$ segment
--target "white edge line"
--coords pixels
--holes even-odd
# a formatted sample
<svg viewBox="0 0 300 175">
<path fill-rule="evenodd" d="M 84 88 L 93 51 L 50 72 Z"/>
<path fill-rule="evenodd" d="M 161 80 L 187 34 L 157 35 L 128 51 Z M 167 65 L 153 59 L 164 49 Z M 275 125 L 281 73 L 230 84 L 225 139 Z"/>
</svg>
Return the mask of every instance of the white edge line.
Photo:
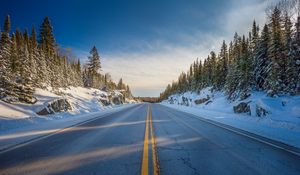
<svg viewBox="0 0 300 175">
<path fill-rule="evenodd" d="M 272 143 L 266 141 L 253 136 L 251 136 L 247 134 L 241 132 L 227 127 L 224 127 L 227 125 L 225 124 L 220 123 L 216 121 L 215 121 L 202 117 L 196 115 L 191 113 L 185 112 L 187 111 L 182 111 L 175 108 L 174 109 L 175 109 L 181 112 L 184 112 L 189 114 L 195 118 L 207 123 L 209 123 L 213 125 L 217 126 L 230 131 L 236 133 L 240 135 L 245 136 L 252 139 L 263 143 L 277 148 L 288 152 L 298 156 L 300 156 L 300 153 L 294 151 Z M 229 126 L 234 128 L 236 127 L 234 127 L 229 125 Z M 173 109 L 174 108 L 169 107 L 169 108 Z M 225 126 L 221 126 L 224 125 L 226 125 Z M 235 128 L 237 129 L 239 129 L 239 128 Z M 249 131 L 244 131 L 247 132 Z M 255 134 L 254 132 L 253 134 Z M 264 137 L 263 135 L 262 137 Z M 268 137 L 267 139 L 269 139 Z M 272 140 L 271 138 L 270 140 Z"/>
</svg>

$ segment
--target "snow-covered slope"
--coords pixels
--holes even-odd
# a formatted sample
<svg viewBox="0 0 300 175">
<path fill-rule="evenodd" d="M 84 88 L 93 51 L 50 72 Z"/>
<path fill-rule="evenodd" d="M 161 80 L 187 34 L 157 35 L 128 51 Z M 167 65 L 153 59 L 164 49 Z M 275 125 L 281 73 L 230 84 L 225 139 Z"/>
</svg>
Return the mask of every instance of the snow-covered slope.
<svg viewBox="0 0 300 175">
<path fill-rule="evenodd" d="M 226 124 L 277 140 L 300 148 L 300 96 L 284 96 L 273 98 L 268 96 L 262 92 L 252 92 L 250 97 L 244 100 L 228 101 L 224 93 L 222 92 L 211 92 L 209 88 L 204 88 L 199 94 L 192 92 L 187 92 L 183 94 L 176 94 L 169 97 L 168 100 L 163 101 L 162 104 L 187 112 L 192 113 L 200 117 L 206 118 Z M 243 102 L 244 102 L 250 106 L 250 112 L 244 113 L 234 113 L 233 107 Z M 257 111 L 258 108 L 263 108 L 267 112 L 265 116 L 264 115 L 258 116 Z M 201 104 L 195 104 L 196 99 L 201 102 Z"/>
<path fill-rule="evenodd" d="M 96 89 L 91 88 L 73 87 L 68 88 L 61 88 L 54 93 L 51 88 L 45 89 L 36 89 L 34 95 L 37 99 L 37 101 L 34 105 L 21 103 L 17 104 L 11 104 L 4 102 L 0 100 L 0 131 L 21 127 L 42 121 L 52 120 L 69 117 L 80 114 L 100 111 L 104 109 L 111 108 L 116 105 L 113 103 L 106 105 L 100 101 L 109 101 L 109 97 L 113 97 L 121 94 L 116 91 L 109 93 Z M 70 104 L 73 109 L 67 112 L 56 113 L 51 115 L 41 116 L 36 114 L 36 112 L 40 111 L 44 108 L 51 102 L 58 99 L 66 99 Z M 127 99 L 126 101 L 133 103 L 135 101 Z"/>
</svg>

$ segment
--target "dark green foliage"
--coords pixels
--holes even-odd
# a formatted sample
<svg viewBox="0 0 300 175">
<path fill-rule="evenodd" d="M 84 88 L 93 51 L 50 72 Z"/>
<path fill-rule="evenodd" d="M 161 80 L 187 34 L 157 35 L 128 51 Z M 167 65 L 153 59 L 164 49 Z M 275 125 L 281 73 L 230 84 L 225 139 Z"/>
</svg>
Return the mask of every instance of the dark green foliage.
<svg viewBox="0 0 300 175">
<path fill-rule="evenodd" d="M 254 20 L 251 31 L 248 37 L 244 36 L 240 37 L 236 32 L 233 41 L 231 41 L 228 49 L 224 40 L 221 46 L 221 50 L 218 56 L 213 52 L 203 61 L 203 65 L 197 60 L 191 66 L 187 74 L 181 73 L 177 82 L 168 85 L 164 92 L 160 96 L 162 100 L 175 93 L 182 93 L 188 90 L 198 91 L 207 87 L 212 87 L 212 90 L 225 91 L 228 99 L 233 100 L 238 98 L 243 99 L 247 98 L 253 89 L 267 92 L 271 96 L 285 94 L 295 95 L 300 94 L 300 15 L 298 18 L 293 31 L 293 24 L 288 14 L 283 14 L 278 6 L 275 6 L 269 18 L 269 23 L 264 26 L 260 33 L 258 26 Z M 187 84 L 185 78 L 188 74 L 188 79 Z M 287 3 L 285 0 L 280 5 Z M 186 84 L 193 88 L 187 88 Z M 300 3 L 297 2 L 298 7 Z"/>
<path fill-rule="evenodd" d="M 53 28 L 48 17 L 45 18 L 40 28 L 39 40 L 37 43 L 37 35 L 34 27 L 32 27 L 31 36 L 26 29 L 23 33 L 18 29 L 10 37 L 10 17 L 6 16 L 4 23 L 4 27 L 1 33 L 0 48 L 0 99 L 9 102 L 18 101 L 28 103 L 34 103 L 35 101 L 33 96 L 34 88 L 38 87 L 43 88 L 50 86 L 54 88 L 73 86 L 85 86 L 97 88 L 102 88 L 107 87 L 107 89 L 112 90 L 116 89 L 116 84 L 111 79 L 109 74 L 102 75 L 98 72 L 101 68 L 100 57 L 95 46 L 92 48 L 88 64 L 82 66 L 79 59 L 74 58 L 61 52 L 55 42 L 55 38 L 53 34 Z M 125 91 L 126 97 L 132 97 L 132 96 L 129 86 L 122 83 L 122 87 Z"/>
<path fill-rule="evenodd" d="M 53 28 L 48 17 L 45 17 L 45 18 L 40 28 L 39 43 L 44 50 L 45 50 L 47 54 L 52 55 L 55 53 L 55 49 L 56 43 L 55 45 L 55 40 L 53 32 Z"/>
</svg>

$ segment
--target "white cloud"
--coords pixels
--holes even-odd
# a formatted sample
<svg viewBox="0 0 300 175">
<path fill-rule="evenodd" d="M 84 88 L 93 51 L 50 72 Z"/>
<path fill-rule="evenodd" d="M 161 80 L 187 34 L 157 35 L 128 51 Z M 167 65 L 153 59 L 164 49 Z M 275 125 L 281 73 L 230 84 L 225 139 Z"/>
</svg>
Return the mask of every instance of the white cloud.
<svg viewBox="0 0 300 175">
<path fill-rule="evenodd" d="M 265 21 L 265 15 L 264 10 L 269 2 L 262 0 L 251 4 L 248 1 L 247 5 L 236 1 L 235 6 L 224 15 L 220 15 L 220 19 L 215 21 L 220 21 L 220 33 L 210 33 L 210 30 L 206 33 L 201 32 L 191 35 L 182 33 L 174 36 L 185 42 L 181 43 L 190 43 L 187 45 L 174 45 L 174 43 L 166 43 L 159 40 L 149 43 L 151 42 L 142 41 L 139 45 L 140 51 L 121 53 L 119 50 L 113 53 L 101 55 L 102 59 L 103 71 L 111 73 L 112 76 L 115 81 L 122 77 L 126 83 L 130 85 L 135 96 L 158 96 L 159 92 L 163 91 L 167 84 L 172 82 L 172 80 L 176 80 L 180 72 L 187 70 L 192 62 L 196 60 L 197 57 L 205 59 L 211 50 L 218 52 L 222 41 L 224 38 L 228 43 L 232 38 L 235 31 L 236 31 L 240 34 L 247 34 L 252 25 L 253 19 L 255 19 L 261 27 Z M 133 43 L 138 43 L 134 41 Z"/>
<path fill-rule="evenodd" d="M 262 0 L 255 3 L 251 4 L 248 2 L 241 2 L 235 1 L 235 6 L 226 14 L 225 19 L 222 23 L 224 25 L 224 29 L 227 34 L 231 34 L 233 36 L 234 32 L 238 32 L 241 35 L 248 35 L 249 29 L 251 29 L 254 18 L 256 22 L 256 23 L 260 25 L 260 29 L 263 26 L 266 21 L 265 9 L 266 9 L 268 5 L 270 5 L 271 2 L 267 0 Z"/>
<path fill-rule="evenodd" d="M 206 57 L 212 47 L 216 45 L 215 43 L 215 38 L 210 37 L 206 37 L 205 41 L 206 45 L 196 45 L 192 47 L 163 45 L 165 44 L 161 43 L 157 49 L 151 49 L 157 52 L 149 52 L 121 53 L 110 55 L 103 55 L 102 59 L 103 69 L 104 72 L 110 72 L 115 80 L 119 79 L 121 77 L 132 87 L 134 95 L 139 96 L 156 96 L 165 88 L 167 84 L 172 82 L 172 80 L 176 80 L 180 72 L 188 70 L 189 66 L 197 57 L 202 58 Z"/>
</svg>

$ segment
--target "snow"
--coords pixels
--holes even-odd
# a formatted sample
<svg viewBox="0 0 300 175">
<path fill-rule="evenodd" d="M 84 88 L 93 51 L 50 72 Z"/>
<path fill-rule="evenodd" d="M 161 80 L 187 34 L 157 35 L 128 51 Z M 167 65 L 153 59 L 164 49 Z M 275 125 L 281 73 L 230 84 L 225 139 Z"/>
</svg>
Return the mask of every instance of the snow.
<svg viewBox="0 0 300 175">
<path fill-rule="evenodd" d="M 98 100 L 101 99 L 108 100 L 108 93 L 100 90 L 91 88 L 75 87 L 71 87 L 67 88 L 60 88 L 58 93 L 62 95 L 57 95 L 53 93 L 51 88 L 43 89 L 36 88 L 34 95 L 38 101 L 34 105 L 26 104 L 10 104 L 0 101 L 0 121 L 7 118 L 7 120 L 14 119 L 22 119 L 36 117 L 41 117 L 35 113 L 42 109 L 50 102 L 57 99 L 62 98 L 66 98 L 71 104 L 73 110 L 66 114 L 62 113 L 55 115 L 55 117 L 70 115 L 73 115 L 101 110 L 107 108 L 111 108 L 111 106 L 106 107 Z M 127 99 L 128 102 L 134 103 L 135 101 L 131 99 Z M 0 122 L 0 129 L 3 129 L 3 127 Z M 120 92 L 116 91 L 115 94 L 121 94 Z"/>
<path fill-rule="evenodd" d="M 211 92 L 210 88 L 206 88 L 199 93 L 187 92 L 183 94 L 176 94 L 169 97 L 169 99 L 173 98 L 175 103 L 171 105 L 169 100 L 164 100 L 161 104 L 186 112 L 193 114 L 197 116 L 212 120 L 254 133 L 272 139 L 294 146 L 300 148 L 300 96 L 282 96 L 274 98 L 268 96 L 262 92 L 253 91 L 250 97 L 242 101 L 238 100 L 231 102 L 227 100 L 225 94 L 222 92 Z M 250 104 L 251 115 L 246 114 L 237 114 L 233 112 L 233 107 L 242 102 L 246 102 Z M 269 112 L 266 116 L 258 117 L 256 113 L 256 106 L 259 106 L 265 109 Z M 206 105 L 205 103 L 197 105 L 193 102 L 197 99 L 206 98 L 209 96 L 212 102 Z M 185 97 L 189 99 L 189 106 L 180 105 L 183 101 L 181 97 Z"/>
<path fill-rule="evenodd" d="M 44 117 L 43 119 L 39 118 L 34 118 L 27 121 L 31 123 L 24 126 L 24 119 L 19 122 L 15 122 L 13 126 L 19 126 L 12 129 L 2 130 L 0 132 L 0 150 L 2 150 L 10 147 L 24 142 L 30 140 L 43 136 L 55 133 L 65 128 L 96 118 L 101 117 L 105 117 L 107 114 L 119 111 L 132 106 L 136 104 L 127 104 L 125 105 L 117 106 L 104 110 L 100 110 L 100 111 L 83 114 L 78 115 L 70 117 L 66 117 L 68 115 L 63 115 L 66 116 L 58 119 L 53 117 L 51 118 Z"/>
<path fill-rule="evenodd" d="M 47 133 L 51 133 L 60 129 L 104 114 L 110 112 L 116 111 L 133 105 L 127 103 L 135 103 L 135 101 L 131 99 L 126 99 L 127 105 L 114 105 L 104 106 L 98 99 L 108 100 L 108 93 L 97 89 L 78 87 L 70 87 L 68 88 L 60 88 L 56 94 L 51 88 L 41 89 L 36 88 L 34 95 L 38 100 L 34 105 L 21 103 L 17 104 L 10 104 L 0 100 L 0 150 L 6 147 Z M 41 110 L 51 102 L 57 99 L 61 99 L 62 97 L 68 100 L 72 107 L 71 111 L 42 116 L 37 115 L 36 112 Z M 118 94 L 121 92 L 115 92 Z"/>
</svg>

